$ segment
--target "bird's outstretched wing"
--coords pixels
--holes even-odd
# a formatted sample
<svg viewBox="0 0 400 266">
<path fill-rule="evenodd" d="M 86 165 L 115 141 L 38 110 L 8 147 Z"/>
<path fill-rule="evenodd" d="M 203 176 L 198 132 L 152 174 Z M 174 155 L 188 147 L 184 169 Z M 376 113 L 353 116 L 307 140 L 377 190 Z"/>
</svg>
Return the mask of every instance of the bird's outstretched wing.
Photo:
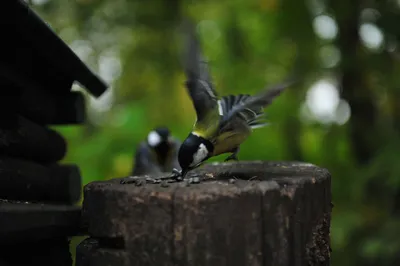
<svg viewBox="0 0 400 266">
<path fill-rule="evenodd" d="M 218 115 L 218 97 L 214 89 L 208 68 L 208 64 L 204 59 L 201 53 L 200 44 L 195 32 L 194 24 L 187 19 L 184 24 L 187 38 L 186 49 L 186 53 L 184 63 L 184 67 L 187 79 L 186 85 L 189 95 L 191 98 L 196 112 L 198 124 L 207 124 L 211 118 L 215 118 L 215 114 Z"/>
<path fill-rule="evenodd" d="M 286 88 L 295 83 L 296 80 L 292 79 L 289 81 L 266 88 L 256 95 L 252 96 L 247 95 L 227 96 L 222 98 L 221 102 L 222 108 L 224 112 L 223 117 L 221 122 L 221 126 L 223 126 L 234 118 L 240 118 L 246 121 L 251 128 L 255 128 L 262 127 L 267 125 L 265 118 L 263 109 L 273 102 L 273 100 L 283 92 Z"/>
<path fill-rule="evenodd" d="M 267 125 L 266 117 L 264 111 L 262 107 L 258 108 L 247 108 L 236 114 L 237 115 L 232 117 L 231 112 L 234 107 L 238 105 L 244 104 L 246 100 L 253 97 L 247 94 L 240 94 L 238 95 L 231 95 L 223 96 L 220 102 L 222 111 L 222 117 L 223 115 L 221 126 L 222 127 L 226 126 L 224 122 L 228 121 L 228 117 L 232 118 L 235 117 L 240 119 L 247 123 L 251 128 L 258 128 Z"/>
</svg>

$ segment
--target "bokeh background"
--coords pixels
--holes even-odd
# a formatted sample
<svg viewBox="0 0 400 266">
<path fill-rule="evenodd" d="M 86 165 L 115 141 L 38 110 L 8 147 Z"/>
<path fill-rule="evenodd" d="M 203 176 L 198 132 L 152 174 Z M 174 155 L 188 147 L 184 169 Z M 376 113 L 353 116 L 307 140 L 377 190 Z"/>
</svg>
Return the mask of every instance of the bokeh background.
<svg viewBox="0 0 400 266">
<path fill-rule="evenodd" d="M 84 183 L 129 175 L 136 146 L 154 126 L 167 125 L 176 137 L 183 139 L 191 129 L 195 118 L 193 107 L 183 85 L 184 79 L 181 63 L 182 35 L 176 30 L 181 16 L 188 15 L 196 21 L 204 53 L 209 60 L 213 78 L 219 94 L 255 93 L 266 85 L 282 81 L 294 69 L 299 70 L 304 79 L 302 83 L 289 89 L 268 108 L 271 126 L 256 130 L 251 138 L 243 144 L 239 157 L 244 160 L 301 160 L 325 167 L 331 172 L 334 207 L 331 232 L 332 242 L 332 265 L 400 265 L 400 225 L 399 221 L 400 157 L 400 92 L 398 39 L 400 34 L 400 1 L 350 0 L 221 0 L 217 1 L 161 0 L 142 1 L 125 0 L 27 0 L 30 4 L 89 66 L 111 85 L 110 90 L 98 99 L 87 96 L 88 120 L 84 126 L 57 127 L 69 140 L 69 150 L 66 161 L 80 164 Z"/>
</svg>

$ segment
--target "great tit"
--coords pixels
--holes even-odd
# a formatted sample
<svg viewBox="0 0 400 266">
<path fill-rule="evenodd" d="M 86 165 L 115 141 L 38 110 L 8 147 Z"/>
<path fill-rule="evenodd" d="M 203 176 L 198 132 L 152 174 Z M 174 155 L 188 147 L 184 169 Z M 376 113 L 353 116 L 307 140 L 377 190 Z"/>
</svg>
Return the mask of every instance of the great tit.
<svg viewBox="0 0 400 266">
<path fill-rule="evenodd" d="M 188 32 L 187 51 L 184 64 L 186 77 L 187 79 L 185 85 L 196 112 L 197 119 L 192 130 L 180 147 L 178 154 L 178 160 L 182 170 L 174 169 L 173 174 L 176 179 L 182 180 L 189 171 L 198 167 L 211 157 L 226 153 L 232 154 L 224 160 L 238 160 L 237 155 L 241 145 L 251 134 L 253 129 L 263 127 L 267 125 L 263 109 L 267 106 L 286 88 L 294 82 L 294 80 L 265 89 L 256 95 L 252 96 L 247 94 L 231 95 L 220 97 L 216 94 L 211 77 L 208 70 L 208 65 L 201 54 L 199 42 L 195 33 L 193 23 L 186 23 Z"/>
<path fill-rule="evenodd" d="M 180 168 L 177 158 L 178 150 L 181 143 L 179 140 L 171 136 L 169 129 L 165 127 L 158 127 L 148 133 L 147 140 L 139 143 L 134 160 L 134 167 L 132 173 L 132 175 L 136 176 L 148 174 L 160 174 L 164 172 L 171 172 L 175 168 Z"/>
</svg>

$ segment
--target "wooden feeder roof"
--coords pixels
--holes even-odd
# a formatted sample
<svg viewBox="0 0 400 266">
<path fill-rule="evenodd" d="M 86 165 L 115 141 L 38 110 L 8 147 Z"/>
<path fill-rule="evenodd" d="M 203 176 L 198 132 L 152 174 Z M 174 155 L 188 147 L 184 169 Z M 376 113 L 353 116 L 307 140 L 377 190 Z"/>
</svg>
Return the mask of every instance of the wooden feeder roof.
<svg viewBox="0 0 400 266">
<path fill-rule="evenodd" d="M 31 89 L 38 88 L 49 90 L 53 93 L 58 94 L 62 94 L 70 91 L 73 83 L 77 82 L 87 90 L 92 96 L 99 97 L 107 88 L 107 84 L 88 68 L 58 35 L 22 0 L 3 0 L 1 4 L 0 13 L 0 27 L 2 34 L 2 43 L 0 51 L 0 78 L 23 89 Z"/>
</svg>

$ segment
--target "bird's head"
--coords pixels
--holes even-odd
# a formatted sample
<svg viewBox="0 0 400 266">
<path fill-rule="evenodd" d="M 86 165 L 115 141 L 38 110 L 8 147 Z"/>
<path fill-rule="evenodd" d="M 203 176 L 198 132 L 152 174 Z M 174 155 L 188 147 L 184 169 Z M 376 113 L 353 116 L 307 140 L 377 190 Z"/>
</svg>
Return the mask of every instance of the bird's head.
<svg viewBox="0 0 400 266">
<path fill-rule="evenodd" d="M 178 160 L 180 165 L 182 169 L 182 177 L 184 177 L 188 171 L 197 167 L 211 156 L 214 148 L 213 144 L 208 140 L 197 135 L 191 132 L 185 140 L 180 147 L 178 155 Z"/>
<path fill-rule="evenodd" d="M 168 128 L 164 127 L 157 127 L 148 134 L 147 138 L 147 142 L 150 147 L 156 150 L 162 150 L 167 149 L 171 145 L 173 141 Z"/>
</svg>

